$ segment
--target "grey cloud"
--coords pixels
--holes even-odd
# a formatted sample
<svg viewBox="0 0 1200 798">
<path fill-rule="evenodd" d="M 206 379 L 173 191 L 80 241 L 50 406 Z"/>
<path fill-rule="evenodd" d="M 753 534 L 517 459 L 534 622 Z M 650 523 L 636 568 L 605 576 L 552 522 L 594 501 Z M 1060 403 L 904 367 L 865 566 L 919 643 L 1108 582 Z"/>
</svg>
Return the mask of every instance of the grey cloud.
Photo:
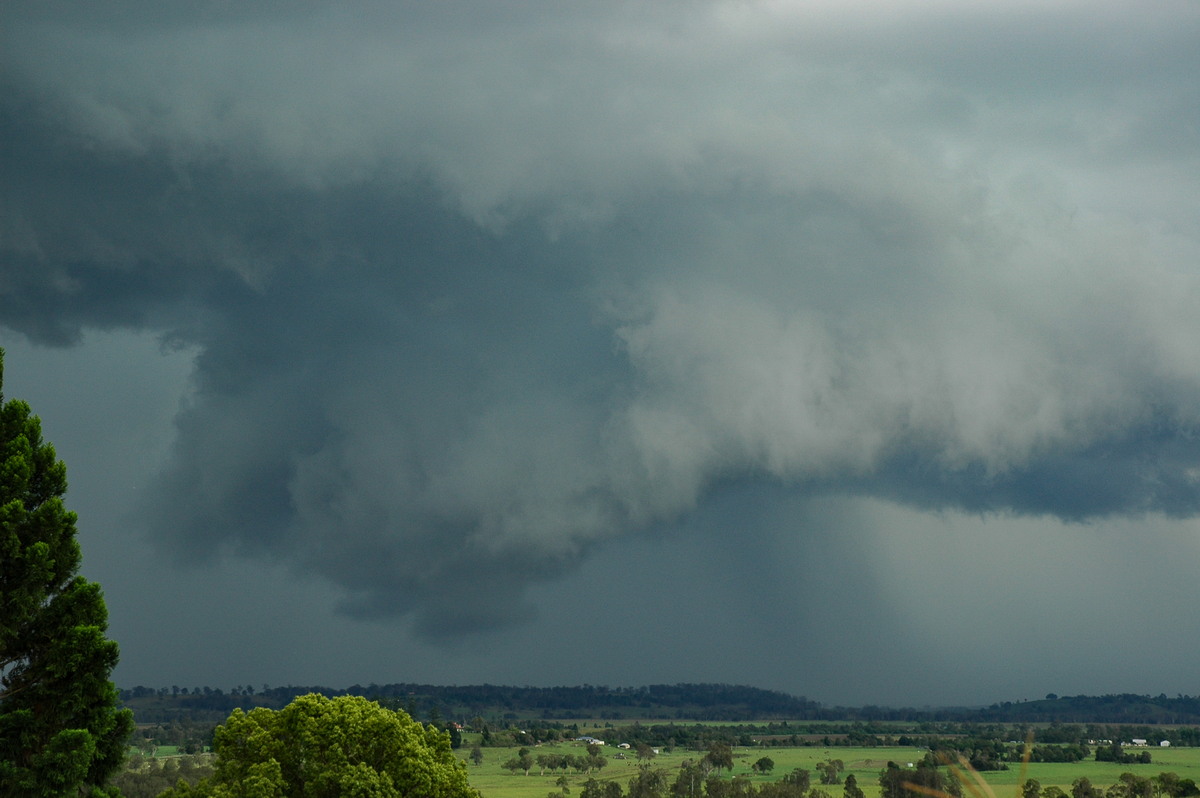
<svg viewBox="0 0 1200 798">
<path fill-rule="evenodd" d="M 178 415 L 176 448 L 146 512 L 152 535 L 183 560 L 225 553 L 275 560 L 338 585 L 352 615 L 410 614 L 429 637 L 516 620 L 523 590 L 572 570 L 611 538 L 652 533 L 704 509 L 740 481 L 782 484 L 801 496 L 854 493 L 925 507 L 1097 517 L 1115 513 L 1195 514 L 1197 360 L 1192 348 L 1198 239 L 1193 205 L 1151 212 L 1141 200 L 1151 189 L 1194 198 L 1195 130 L 1175 110 L 1194 101 L 1195 53 L 1181 46 L 1198 21 L 1185 7 L 1130 18 L 1109 7 L 1081 34 L 1065 16 L 924 15 L 856 26 L 835 9 L 807 16 L 749 4 L 565 10 L 535 4 L 458 23 L 438 11 L 373 6 L 360 17 L 313 3 L 298 11 L 155 16 L 137 25 L 119 13 L 72 22 L 19 5 L 6 25 L 0 323 L 43 342 L 70 344 L 87 328 L 143 328 L 199 351 L 189 405 Z M 515 600 L 462 607 L 454 584 L 466 581 Z"/>
</svg>

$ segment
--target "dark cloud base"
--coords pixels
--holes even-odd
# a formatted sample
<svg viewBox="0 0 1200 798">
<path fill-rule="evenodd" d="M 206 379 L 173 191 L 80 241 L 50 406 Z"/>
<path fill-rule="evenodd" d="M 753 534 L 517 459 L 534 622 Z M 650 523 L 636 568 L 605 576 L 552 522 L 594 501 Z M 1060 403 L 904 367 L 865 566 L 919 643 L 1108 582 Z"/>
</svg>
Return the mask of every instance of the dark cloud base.
<svg viewBox="0 0 1200 798">
<path fill-rule="evenodd" d="M 1194 139 L 1171 115 L 1196 97 L 1163 59 L 1116 90 L 1076 66 L 1058 71 L 1053 35 L 1024 43 L 1036 51 L 1004 71 L 998 50 L 925 54 L 922 26 L 947 37 L 945 20 L 917 19 L 895 45 L 872 25 L 841 32 L 855 47 L 836 52 L 806 30 L 784 38 L 753 9 L 634 20 L 589 9 L 577 20 L 562 11 L 543 32 L 529 9 L 507 28 L 494 13 L 476 29 L 424 11 L 393 31 L 335 14 L 323 39 L 319 3 L 293 15 L 158 16 L 140 26 L 118 13 L 75 22 L 21 8 L 0 81 L 0 325 L 43 345 L 76 346 L 90 329 L 152 331 L 167 345 L 196 352 L 191 392 L 176 419 L 174 451 L 138 514 L 148 536 L 180 562 L 209 563 L 224 556 L 269 561 L 336 586 L 343 614 L 360 619 L 411 617 L 419 635 L 442 641 L 528 619 L 527 592 L 576 573 L 615 540 L 676 534 L 697 519 L 775 518 L 768 509 L 829 496 L 877 498 L 919 509 L 1091 521 L 1119 516 L 1196 517 L 1198 363 L 1193 362 L 1196 232 L 1193 213 L 1138 204 L 1172 174 L 1166 195 L 1187 197 Z M 748 535 L 827 535 L 830 520 L 781 531 L 765 520 Z M 25 40 L 78 43 L 69 60 L 49 61 Z M 508 601 L 462 603 L 462 583 Z M 1197 57 L 1171 36 L 1163 49 L 1190 67 Z M 1034 96 L 1024 92 L 1033 63 L 1050 69 Z M 1064 29 L 1064 40 L 1102 62 L 1107 56 Z M 952 25 L 982 36 L 987 19 Z"/>
</svg>

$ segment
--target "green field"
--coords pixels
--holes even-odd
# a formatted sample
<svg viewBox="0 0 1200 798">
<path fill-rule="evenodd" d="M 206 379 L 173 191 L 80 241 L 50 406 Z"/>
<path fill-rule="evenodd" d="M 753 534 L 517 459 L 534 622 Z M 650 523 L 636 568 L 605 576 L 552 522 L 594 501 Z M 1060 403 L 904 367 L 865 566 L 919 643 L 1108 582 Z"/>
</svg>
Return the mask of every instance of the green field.
<svg viewBox="0 0 1200 798">
<path fill-rule="evenodd" d="M 926 752 L 917 748 L 790 747 L 782 748 L 734 748 L 735 767 L 731 775 L 746 774 L 755 782 L 776 781 L 796 767 L 811 771 L 813 786 L 822 788 L 835 798 L 841 798 L 841 785 L 822 786 L 817 783 L 816 762 L 840 758 L 847 766 L 841 775 L 854 774 L 859 786 L 869 798 L 878 798 L 878 776 L 889 760 L 906 767 L 919 761 Z M 1101 789 L 1115 783 L 1121 773 L 1129 772 L 1148 777 L 1167 771 L 1200 782 L 1200 748 L 1154 748 L 1152 764 L 1117 764 L 1087 760 L 1073 764 L 1052 763 L 1030 764 L 1026 777 L 1039 780 L 1042 787 L 1057 785 L 1067 792 L 1076 778 L 1085 776 Z M 543 798 L 559 789 L 556 782 L 562 772 L 540 774 L 536 767 L 526 776 L 518 770 L 515 775 L 501 767 L 502 763 L 515 756 L 518 748 L 483 748 L 484 762 L 478 766 L 467 763 L 471 783 L 487 798 Z M 569 772 L 566 777 L 570 795 L 577 795 L 589 777 L 604 781 L 616 781 L 625 787 L 638 768 L 638 761 L 632 752 L 626 751 L 624 760 L 614 758 L 619 751 L 606 745 L 603 750 L 609 764 L 596 774 Z M 1019 798 L 1021 778 L 1020 763 L 1013 763 L 1008 770 L 982 774 L 998 798 Z M 678 749 L 670 753 L 660 753 L 650 764 L 666 771 L 669 785 L 683 761 L 698 759 L 703 753 Z M 530 748 L 532 755 L 555 753 L 582 754 L 583 744 L 561 743 Z M 769 775 L 755 774 L 751 764 L 764 755 L 775 761 L 775 770 Z M 457 753 L 465 760 L 469 749 L 463 748 Z"/>
</svg>

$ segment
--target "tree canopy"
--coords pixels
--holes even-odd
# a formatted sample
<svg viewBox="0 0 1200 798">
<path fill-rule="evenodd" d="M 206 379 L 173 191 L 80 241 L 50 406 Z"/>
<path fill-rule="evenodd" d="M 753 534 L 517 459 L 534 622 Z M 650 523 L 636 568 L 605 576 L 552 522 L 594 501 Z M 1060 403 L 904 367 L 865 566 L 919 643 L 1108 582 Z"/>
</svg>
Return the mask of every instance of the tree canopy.
<svg viewBox="0 0 1200 798">
<path fill-rule="evenodd" d="M 77 574 L 82 557 L 76 537 L 76 515 L 65 508 L 66 470 L 51 445 L 43 441 L 40 420 L 22 400 L 3 401 L 3 352 L 0 348 L 0 794 L 53 798 L 68 795 L 107 795 L 104 785 L 123 763 L 125 742 L 133 728 L 132 713 L 118 709 L 118 691 L 108 678 L 118 659 L 118 645 L 106 638 L 107 612 L 99 586 Z"/>
<path fill-rule="evenodd" d="M 358 696 L 327 697 L 312 693 L 298 698 L 279 711 L 260 707 L 247 712 L 236 708 L 224 724 L 218 727 L 214 736 L 215 774 L 192 789 L 181 784 L 162 798 L 403 798 L 422 795 L 431 798 L 479 798 L 468 782 L 465 765 L 454 756 L 447 734 L 413 721 L 407 713 L 383 708 L 377 703 Z"/>
</svg>

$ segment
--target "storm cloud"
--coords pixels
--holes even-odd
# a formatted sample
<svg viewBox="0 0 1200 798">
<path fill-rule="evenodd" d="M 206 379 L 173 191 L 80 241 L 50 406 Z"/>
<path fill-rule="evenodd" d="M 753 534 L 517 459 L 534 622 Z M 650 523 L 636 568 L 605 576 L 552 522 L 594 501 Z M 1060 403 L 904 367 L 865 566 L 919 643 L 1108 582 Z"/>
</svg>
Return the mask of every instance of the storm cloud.
<svg viewBox="0 0 1200 798">
<path fill-rule="evenodd" d="M 47 3 L 6 3 L 1 29 L 0 325 L 42 346 L 74 346 L 92 330 L 144 331 L 195 357 L 187 400 L 174 419 L 174 448 L 137 510 L 149 537 L 181 563 L 248 557 L 327 581 L 349 617 L 410 617 L 425 639 L 448 639 L 529 618 L 528 591 L 575 573 L 614 539 L 687 541 L 690 519 L 753 519 L 755 539 L 837 536 L 863 516 L 799 509 L 789 524 L 769 509 L 853 498 L 897 512 L 1082 522 L 1196 517 L 1200 474 L 1200 169 L 1200 13 L 1192 4 L 999 4 L 733 3 L 295 4 L 252 11 L 199 2 L 185 9 L 124 2 L 89 11 Z M 462 602 L 462 584 L 512 600 Z M 971 519 L 962 534 L 986 536 Z"/>
</svg>

